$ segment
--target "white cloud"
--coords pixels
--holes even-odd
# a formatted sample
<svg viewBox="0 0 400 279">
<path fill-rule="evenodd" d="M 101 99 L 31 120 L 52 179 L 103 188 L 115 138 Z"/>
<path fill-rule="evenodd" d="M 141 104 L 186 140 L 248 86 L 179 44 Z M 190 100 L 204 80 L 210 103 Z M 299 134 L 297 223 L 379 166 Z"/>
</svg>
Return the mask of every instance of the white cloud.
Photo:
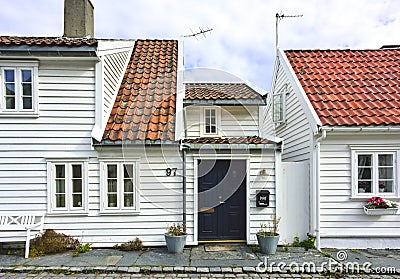
<svg viewBox="0 0 400 279">
<path fill-rule="evenodd" d="M 385 44 L 400 44 L 399 19 L 400 1 L 395 0 L 377 1 L 355 0 L 274 0 L 270 1 L 260 0 L 161 0 L 143 1 L 121 0 L 92 0 L 95 7 L 96 37 L 103 38 L 176 38 L 197 31 L 199 27 L 215 29 L 205 37 L 185 38 L 185 62 L 187 66 L 193 66 L 222 69 L 269 90 L 275 54 L 275 14 L 280 11 L 286 15 L 304 14 L 302 18 L 284 18 L 279 25 L 280 46 L 285 49 L 312 48 L 378 48 Z M 47 35 L 58 36 L 62 34 L 63 0 L 37 0 L 33 1 L 19 0 L 0 0 L 0 35 Z"/>
</svg>

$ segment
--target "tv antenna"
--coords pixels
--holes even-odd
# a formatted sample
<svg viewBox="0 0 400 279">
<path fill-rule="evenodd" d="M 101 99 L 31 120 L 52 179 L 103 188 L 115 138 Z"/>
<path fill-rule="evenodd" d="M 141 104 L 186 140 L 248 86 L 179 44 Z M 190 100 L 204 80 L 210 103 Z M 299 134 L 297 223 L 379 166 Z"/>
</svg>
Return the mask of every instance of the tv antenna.
<svg viewBox="0 0 400 279">
<path fill-rule="evenodd" d="M 302 15 L 286 15 L 282 13 L 276 13 L 276 49 L 278 49 L 278 43 L 279 45 L 278 36 L 279 33 L 278 30 L 279 23 L 282 19 L 287 18 L 296 18 L 304 16 Z"/>
<path fill-rule="evenodd" d="M 191 31 L 193 30 L 191 29 L 190 28 L 191 34 L 182 36 L 185 37 L 193 37 L 197 39 L 198 40 L 197 36 L 202 35 L 205 37 L 203 38 L 206 38 L 206 34 L 214 30 L 212 28 L 208 28 L 208 27 L 204 29 L 200 27 L 199 26 L 199 31 L 195 32 Z"/>
</svg>

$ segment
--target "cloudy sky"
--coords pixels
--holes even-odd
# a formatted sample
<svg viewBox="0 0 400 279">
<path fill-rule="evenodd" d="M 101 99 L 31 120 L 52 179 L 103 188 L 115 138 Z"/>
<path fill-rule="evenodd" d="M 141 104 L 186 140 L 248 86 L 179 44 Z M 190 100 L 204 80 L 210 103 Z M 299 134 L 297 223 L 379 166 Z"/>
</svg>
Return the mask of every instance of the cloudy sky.
<svg viewBox="0 0 400 279">
<path fill-rule="evenodd" d="M 233 74 L 259 87 L 269 91 L 275 56 L 275 16 L 277 12 L 286 15 L 304 15 L 300 18 L 284 18 L 279 24 L 279 46 L 285 49 L 298 49 L 377 48 L 389 44 L 400 44 L 400 1 L 396 0 L 232 0 L 153 0 L 149 1 L 129 0 L 91 0 L 95 7 L 95 37 L 100 38 L 178 38 L 208 27 L 214 30 L 205 37 L 191 38 L 183 38 L 185 47 L 185 68 L 203 67 L 222 70 Z M 0 35 L 47 36 L 60 36 L 63 32 L 63 0 L 0 0 Z"/>
</svg>

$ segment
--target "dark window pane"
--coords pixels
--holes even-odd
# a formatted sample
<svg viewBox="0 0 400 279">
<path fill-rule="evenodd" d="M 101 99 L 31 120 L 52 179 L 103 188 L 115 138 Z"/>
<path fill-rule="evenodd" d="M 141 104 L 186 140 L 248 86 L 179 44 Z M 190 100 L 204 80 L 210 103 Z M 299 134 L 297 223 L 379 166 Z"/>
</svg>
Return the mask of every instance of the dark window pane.
<svg viewBox="0 0 400 279">
<path fill-rule="evenodd" d="M 82 180 L 80 179 L 74 179 L 72 180 L 73 188 L 73 193 L 82 193 Z"/>
<path fill-rule="evenodd" d="M 63 179 L 56 179 L 56 193 L 65 193 L 65 180 Z"/>
<path fill-rule="evenodd" d="M 22 85 L 23 89 L 23 96 L 32 96 L 32 85 L 30 84 L 24 84 Z"/>
<path fill-rule="evenodd" d="M 82 207 L 82 195 L 78 194 L 74 194 L 73 197 L 73 207 Z"/>
<path fill-rule="evenodd" d="M 57 194 L 56 197 L 56 207 L 59 208 L 64 208 L 65 206 L 65 195 L 63 194 Z"/>
<path fill-rule="evenodd" d="M 370 168 L 364 168 L 360 167 L 358 170 L 358 178 L 361 179 L 371 179 L 372 175 L 372 169 Z"/>
<path fill-rule="evenodd" d="M 109 179 L 108 182 L 108 192 L 116 193 L 117 191 L 117 180 L 115 179 Z"/>
<path fill-rule="evenodd" d="M 15 82 L 15 74 L 14 70 L 6 70 L 4 71 L 5 75 L 5 82 Z"/>
<path fill-rule="evenodd" d="M 124 194 L 124 207 L 132 207 L 134 206 L 133 199 L 133 194 Z"/>
<path fill-rule="evenodd" d="M 372 181 L 359 181 L 358 184 L 358 193 L 372 193 Z"/>
<path fill-rule="evenodd" d="M 115 164 L 110 164 L 108 165 L 107 166 L 107 172 L 108 178 L 117 178 L 117 165 Z"/>
<path fill-rule="evenodd" d="M 372 166 L 372 155 L 358 155 L 358 166 Z"/>
<path fill-rule="evenodd" d="M 7 83 L 6 86 L 6 96 L 15 96 L 15 84 L 11 83 Z"/>
<path fill-rule="evenodd" d="M 393 177 L 393 167 L 383 167 L 379 168 L 379 179 L 392 179 Z"/>
<path fill-rule="evenodd" d="M 6 97 L 6 109 L 15 109 L 15 97 Z"/>
<path fill-rule="evenodd" d="M 133 183 L 131 179 L 125 179 L 124 182 L 124 192 L 133 192 Z"/>
<path fill-rule="evenodd" d="M 21 71 L 22 73 L 22 81 L 25 82 L 32 82 L 32 71 L 30 70 L 23 70 Z"/>
<path fill-rule="evenodd" d="M 133 176 L 133 165 L 131 164 L 125 164 L 123 165 L 124 169 L 124 178 L 132 178 Z"/>
<path fill-rule="evenodd" d="M 205 129 L 205 133 L 210 133 L 211 131 L 211 126 L 208 124 L 206 124 Z"/>
<path fill-rule="evenodd" d="M 65 178 L 65 165 L 56 165 L 56 178 Z"/>
<path fill-rule="evenodd" d="M 393 166 L 393 155 L 391 154 L 380 154 L 382 155 L 378 155 L 379 166 Z"/>
<path fill-rule="evenodd" d="M 379 192 L 382 193 L 389 192 L 389 193 L 393 192 L 393 181 L 391 180 L 387 180 L 389 181 L 379 181 Z"/>
<path fill-rule="evenodd" d="M 32 97 L 23 97 L 23 109 L 32 109 Z"/>
<path fill-rule="evenodd" d="M 73 176 L 71 177 L 76 178 L 82 178 L 82 165 L 78 164 L 80 165 L 72 165 L 72 172 Z"/>
<path fill-rule="evenodd" d="M 108 207 L 117 207 L 117 194 L 108 194 Z"/>
</svg>

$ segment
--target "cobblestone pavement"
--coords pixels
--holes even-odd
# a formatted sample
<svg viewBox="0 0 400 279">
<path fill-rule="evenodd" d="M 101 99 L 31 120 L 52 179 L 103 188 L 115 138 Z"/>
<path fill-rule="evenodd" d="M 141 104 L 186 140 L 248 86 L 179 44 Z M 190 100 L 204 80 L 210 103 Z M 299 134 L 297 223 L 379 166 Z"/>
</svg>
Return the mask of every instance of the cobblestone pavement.
<svg viewBox="0 0 400 279">
<path fill-rule="evenodd" d="M 23 273 L 0 273 L 0 278 L 5 279 L 51 279 L 55 278 L 76 279 L 126 279 L 141 278 L 145 279 L 156 278 L 162 278 L 166 279 L 171 278 L 197 278 L 201 279 L 222 278 L 298 278 L 355 278 L 378 279 L 396 279 L 400 278 L 400 275 L 347 275 L 335 277 L 334 275 L 328 276 L 312 274 L 313 275 L 303 274 L 250 274 L 252 273 L 244 274 L 235 274 L 231 273 L 221 274 L 217 273 L 203 274 L 171 273 L 165 274 L 166 273 L 148 274 L 122 274 L 124 273 L 112 274 L 109 273 L 105 274 L 53 274 L 44 272 L 39 274 Z"/>
</svg>

